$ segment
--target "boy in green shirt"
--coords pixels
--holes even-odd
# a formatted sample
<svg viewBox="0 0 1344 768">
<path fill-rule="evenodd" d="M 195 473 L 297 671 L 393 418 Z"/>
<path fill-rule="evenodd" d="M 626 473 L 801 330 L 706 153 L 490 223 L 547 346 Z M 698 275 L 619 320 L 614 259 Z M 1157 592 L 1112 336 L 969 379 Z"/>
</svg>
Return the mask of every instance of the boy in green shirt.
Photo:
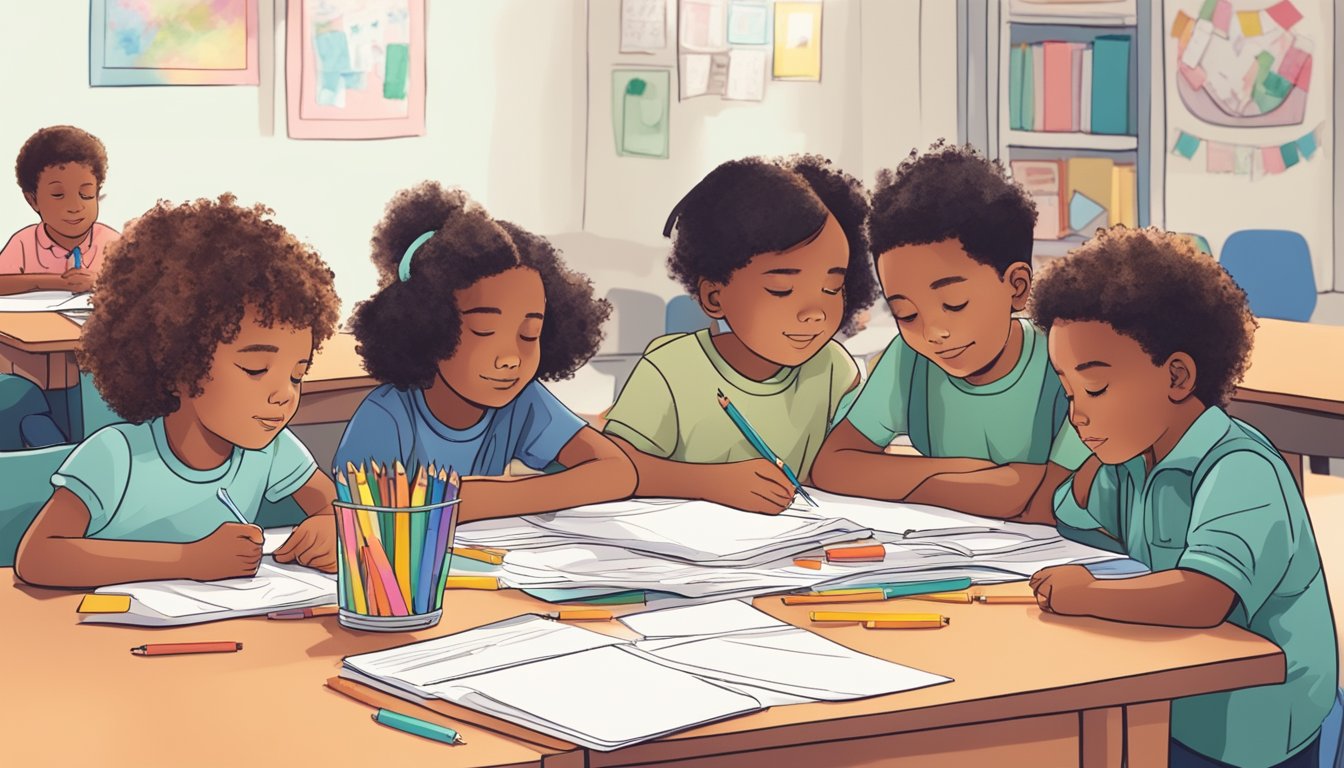
<svg viewBox="0 0 1344 768">
<path fill-rule="evenodd" d="M 833 337 L 876 297 L 876 283 L 868 263 L 864 225 L 869 207 L 860 183 L 814 155 L 777 160 L 751 158 L 722 164 L 691 190 L 672 213 L 664 236 L 677 232 L 668 267 L 712 319 L 727 321 L 731 332 L 711 334 L 709 330 L 653 340 L 608 415 L 605 433 L 629 455 L 638 473 L 637 495 L 704 499 L 752 512 L 778 514 L 794 500 L 794 487 L 781 468 L 761 456 L 720 406 L 715 392 L 721 390 L 755 428 L 766 446 L 806 483 L 814 457 L 845 398 L 860 382 L 856 363 Z"/>
<path fill-rule="evenodd" d="M 936 505 L 985 516 L 1051 523 L 1050 493 L 1088 454 L 1066 422 L 1067 406 L 1058 378 L 1049 367 L 1044 337 L 1030 322 L 1012 317 L 1025 309 L 1032 282 L 1031 258 L 1036 209 L 1021 187 L 1006 178 L 1002 167 L 969 148 L 939 144 L 923 156 L 912 155 L 893 172 L 880 175 L 868 228 L 879 281 L 901 332 L 882 355 L 846 419 L 836 426 L 822 447 L 812 474 L 818 487 L 847 495 Z M 907 435 L 921 456 L 889 455 L 883 451 L 899 435 Z"/>
<path fill-rule="evenodd" d="M 1286 660 L 1285 683 L 1191 697 L 1172 702 L 1170 766 L 1317 766 L 1321 726 L 1334 701 L 1338 671 L 1335 631 L 1318 549 L 1303 499 L 1283 459 L 1265 436 L 1221 410 L 1247 366 L 1255 326 L 1244 293 L 1221 267 L 1179 235 L 1118 227 L 1102 233 L 1042 277 L 1033 296 L 1032 317 L 1049 334 L 1048 351 L 1071 401 L 1070 420 L 1094 454 L 1054 495 L 1057 519 L 1079 529 L 1098 529 L 1120 542 L 1129 556 L 1146 564 L 1153 573 L 1128 579 L 1096 580 L 1084 567 L 1066 566 L 1044 569 L 1030 580 L 1042 608 L 1053 613 L 1177 627 L 1212 627 L 1226 620 L 1280 645 Z"/>
</svg>

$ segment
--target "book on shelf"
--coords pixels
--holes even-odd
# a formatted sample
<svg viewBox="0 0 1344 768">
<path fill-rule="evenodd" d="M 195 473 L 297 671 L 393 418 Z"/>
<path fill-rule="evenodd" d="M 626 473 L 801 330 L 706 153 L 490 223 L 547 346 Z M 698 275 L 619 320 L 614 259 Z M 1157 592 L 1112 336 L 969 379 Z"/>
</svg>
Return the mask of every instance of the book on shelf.
<svg viewBox="0 0 1344 768">
<path fill-rule="evenodd" d="M 1106 158 L 1073 157 L 1068 159 L 1018 160 L 1010 161 L 1012 176 L 1022 186 L 1037 207 L 1037 222 L 1033 234 L 1035 240 L 1059 240 L 1075 235 L 1089 238 L 1097 228 L 1118 224 L 1137 227 L 1137 178 L 1135 165 L 1115 162 Z"/>
<path fill-rule="evenodd" d="M 1066 163 L 1062 160 L 1017 160 L 1009 162 L 1012 174 L 1036 204 L 1037 220 L 1033 238 L 1039 240 L 1055 240 L 1064 237 L 1069 233 L 1064 202 Z"/>
<path fill-rule="evenodd" d="M 1011 46 L 1009 61 L 1009 127 L 1013 130 L 1053 132 L 1077 132 L 1131 136 L 1138 129 L 1130 108 L 1130 73 L 1131 37 L 1127 35 L 1100 35 L 1091 43 L 1051 41 Z"/>
</svg>

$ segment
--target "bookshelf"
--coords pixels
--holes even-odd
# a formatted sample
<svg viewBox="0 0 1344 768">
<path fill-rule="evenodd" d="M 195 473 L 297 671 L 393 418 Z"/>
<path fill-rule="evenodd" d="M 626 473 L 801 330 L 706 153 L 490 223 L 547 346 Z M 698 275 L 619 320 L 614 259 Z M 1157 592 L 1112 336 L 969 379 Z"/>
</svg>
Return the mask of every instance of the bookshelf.
<svg viewBox="0 0 1344 768">
<path fill-rule="evenodd" d="M 958 81 L 960 139 L 983 147 L 988 155 L 1010 166 L 1014 161 L 1061 160 L 1066 166 L 1071 158 L 1104 158 L 1117 166 L 1133 166 L 1134 220 L 1140 226 L 1163 224 L 1162 180 L 1165 169 L 1165 122 L 1161 75 L 1162 21 L 1148 0 L 1115 0 L 1099 2 L 1030 2 L 1026 0 L 958 0 Z M 1072 44 L 1081 50 L 1094 47 L 1097 38 L 1129 37 L 1125 130 L 1115 133 L 1027 130 L 1022 117 L 1014 118 L 1011 85 L 1014 47 L 1030 57 L 1032 48 L 1047 42 Z M 1060 256 L 1083 241 L 1082 235 L 1069 233 L 1058 239 L 1036 240 L 1035 255 L 1038 261 Z M 1060 205 L 1067 210 L 1067 198 Z"/>
</svg>

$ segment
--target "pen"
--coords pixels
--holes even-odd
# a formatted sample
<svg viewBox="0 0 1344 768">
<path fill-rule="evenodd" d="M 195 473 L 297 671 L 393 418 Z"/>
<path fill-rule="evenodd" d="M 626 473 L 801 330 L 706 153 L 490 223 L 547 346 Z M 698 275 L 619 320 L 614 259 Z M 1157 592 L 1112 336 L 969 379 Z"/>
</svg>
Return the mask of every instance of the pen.
<svg viewBox="0 0 1344 768">
<path fill-rule="evenodd" d="M 978 595 L 974 598 L 976 602 L 984 604 L 1027 604 L 1036 605 L 1037 601 L 1036 596 L 1014 595 Z"/>
<path fill-rule="evenodd" d="M 800 481 L 790 468 L 767 446 L 757 432 L 720 389 L 717 390 L 718 402 L 745 437 L 762 456 L 779 467 L 793 485 L 796 492 L 801 495 L 811 506 L 819 506 L 803 487 Z"/>
<path fill-rule="evenodd" d="M 590 609 L 568 609 L 544 614 L 550 619 L 563 621 L 610 621 L 614 615 L 608 610 Z"/>
<path fill-rule="evenodd" d="M 147 644 L 131 648 L 130 651 L 133 655 L 146 656 L 209 653 L 230 653 L 242 650 L 243 644 L 239 642 L 197 642 L 193 643 L 179 643 Z"/>
<path fill-rule="evenodd" d="M 232 514 L 244 525 L 251 525 L 252 523 L 244 517 L 242 513 L 234 503 L 225 488 L 220 488 L 217 492 L 217 497 Z"/>
<path fill-rule="evenodd" d="M 328 605 L 299 609 L 281 610 L 268 613 L 266 618 L 276 620 L 282 620 L 303 619 L 323 616 L 336 615 L 339 609 L 334 605 Z"/>
<path fill-rule="evenodd" d="M 371 718 L 376 722 L 400 731 L 432 740 L 452 745 L 465 744 L 458 732 L 452 729 L 389 710 L 380 708 Z"/>
</svg>

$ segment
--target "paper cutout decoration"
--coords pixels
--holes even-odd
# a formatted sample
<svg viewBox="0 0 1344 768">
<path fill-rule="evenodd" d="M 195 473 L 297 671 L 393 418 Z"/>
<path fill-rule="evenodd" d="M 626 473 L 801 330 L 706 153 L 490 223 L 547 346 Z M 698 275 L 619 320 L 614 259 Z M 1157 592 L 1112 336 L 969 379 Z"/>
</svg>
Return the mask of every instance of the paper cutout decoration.
<svg viewBox="0 0 1344 768">
<path fill-rule="evenodd" d="M 259 85 L 258 4 L 252 0 L 178 0 L 168 3 L 137 0 L 92 0 L 90 5 L 89 82 L 91 86 L 182 85 Z"/>
<path fill-rule="evenodd" d="M 1175 83 L 1182 102 L 1193 116 L 1210 124 L 1231 127 L 1264 127 L 1302 124 L 1305 116 L 1312 69 L 1312 41 L 1291 30 L 1304 18 L 1291 0 L 1282 0 L 1260 11 L 1241 10 L 1234 13 L 1230 0 L 1202 0 L 1197 19 L 1182 10 L 1177 12 L 1169 34 L 1175 41 L 1175 62 L 1180 74 Z"/>
<path fill-rule="evenodd" d="M 1093 222 L 1100 217 L 1105 218 L 1106 210 L 1103 206 L 1080 192 L 1075 192 L 1070 202 L 1069 209 L 1070 228 L 1079 232 L 1085 232 Z M 1099 226 L 1104 226 L 1106 222 L 1102 222 Z"/>
<path fill-rule="evenodd" d="M 1280 174 L 1303 162 L 1312 160 L 1319 153 L 1324 130 L 1323 122 L 1313 130 L 1293 140 L 1278 145 L 1256 146 L 1235 145 L 1206 140 L 1183 131 L 1178 131 L 1176 140 L 1172 144 L 1170 152 L 1193 162 L 1201 146 L 1205 148 L 1205 168 L 1207 172 L 1250 176 L 1253 181 L 1268 175 Z"/>
<path fill-rule="evenodd" d="M 621 156 L 667 159 L 669 152 L 669 96 L 671 78 L 669 69 L 617 69 L 612 72 L 613 126 L 617 153 Z"/>
</svg>

